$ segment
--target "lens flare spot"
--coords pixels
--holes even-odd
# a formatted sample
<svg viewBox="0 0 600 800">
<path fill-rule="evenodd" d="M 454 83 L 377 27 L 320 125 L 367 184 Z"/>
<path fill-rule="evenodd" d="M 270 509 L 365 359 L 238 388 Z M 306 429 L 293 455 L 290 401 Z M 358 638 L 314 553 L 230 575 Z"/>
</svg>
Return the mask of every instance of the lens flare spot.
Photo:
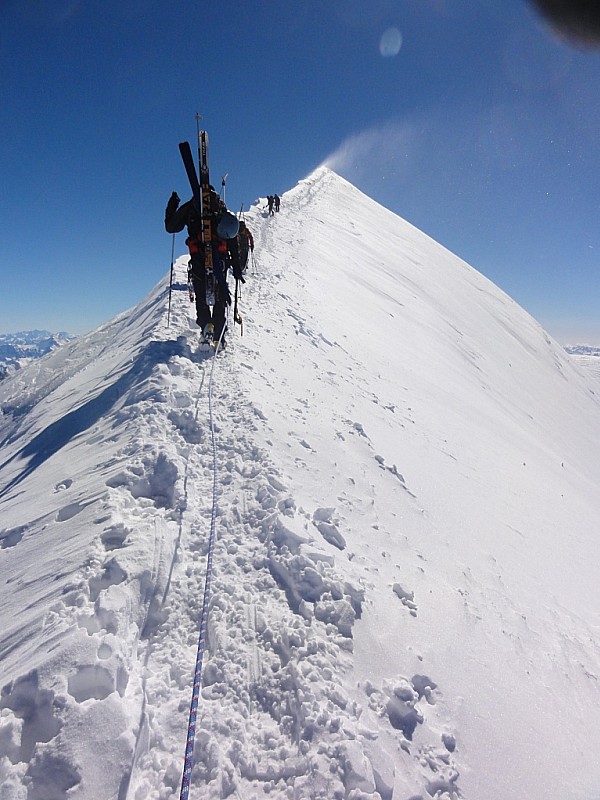
<svg viewBox="0 0 600 800">
<path fill-rule="evenodd" d="M 391 57 L 395 56 L 399 53 L 402 43 L 402 36 L 399 30 L 395 27 L 390 27 L 382 34 L 379 45 L 380 54 L 384 57 Z"/>
</svg>

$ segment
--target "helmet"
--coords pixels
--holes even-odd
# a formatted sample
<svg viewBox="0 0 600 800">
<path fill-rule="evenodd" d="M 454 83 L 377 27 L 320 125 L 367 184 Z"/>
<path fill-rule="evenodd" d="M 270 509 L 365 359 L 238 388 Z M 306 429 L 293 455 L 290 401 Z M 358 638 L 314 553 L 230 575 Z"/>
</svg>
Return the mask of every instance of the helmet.
<svg viewBox="0 0 600 800">
<path fill-rule="evenodd" d="M 229 211 L 224 211 L 217 226 L 217 235 L 223 239 L 233 239 L 238 235 L 239 223 L 237 217 Z"/>
</svg>

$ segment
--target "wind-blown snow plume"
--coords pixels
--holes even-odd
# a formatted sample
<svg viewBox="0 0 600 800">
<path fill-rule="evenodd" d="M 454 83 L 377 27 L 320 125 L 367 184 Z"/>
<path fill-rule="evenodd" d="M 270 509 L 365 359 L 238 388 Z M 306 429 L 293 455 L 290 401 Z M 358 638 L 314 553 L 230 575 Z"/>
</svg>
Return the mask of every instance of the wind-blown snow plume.
<svg viewBox="0 0 600 800">
<path fill-rule="evenodd" d="M 387 123 L 387 124 L 360 132 L 346 138 L 333 153 L 326 158 L 323 165 L 334 171 L 354 179 L 363 179 L 372 174 L 386 176 L 393 175 L 398 176 L 410 171 L 413 167 L 411 158 L 417 141 L 415 126 L 408 122 Z"/>
<path fill-rule="evenodd" d="M 166 326 L 167 283 L 164 279 L 135 309 L 24 369 L 0 385 L 0 688 L 0 795 L 6 800 L 177 800 L 181 778 L 211 518 L 217 519 L 213 580 L 190 798 L 364 799 L 590 800 L 600 780 L 600 767 L 588 752 L 600 725 L 600 655 L 597 644 L 600 403 L 595 384 L 525 311 L 475 270 L 324 167 L 283 196 L 281 212 L 268 219 L 257 205 L 246 218 L 255 237 L 257 258 L 241 299 L 245 330 L 214 363 L 213 384 L 216 462 L 208 428 L 208 390 L 213 363 L 198 347 L 185 284 L 186 256 L 177 261 L 170 329 Z M 211 490 L 214 468 L 219 476 L 216 501 Z"/>
</svg>

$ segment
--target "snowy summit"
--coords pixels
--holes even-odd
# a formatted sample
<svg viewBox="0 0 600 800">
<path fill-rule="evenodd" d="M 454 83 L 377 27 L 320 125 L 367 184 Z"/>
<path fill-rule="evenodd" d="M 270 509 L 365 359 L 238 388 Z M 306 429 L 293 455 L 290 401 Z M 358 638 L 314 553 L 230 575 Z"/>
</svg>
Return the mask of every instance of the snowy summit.
<svg viewBox="0 0 600 800">
<path fill-rule="evenodd" d="M 246 217 L 257 246 L 240 302 L 244 336 L 230 318 L 229 348 L 213 358 L 200 351 L 186 284 L 186 255 L 176 261 L 170 328 L 167 324 L 168 274 L 137 307 L 9 377 L 0 384 L 0 795 L 3 800 L 175 800 L 179 797 L 211 529 L 215 531 L 207 639 L 197 717 L 190 799 L 299 800 L 590 800 L 599 796 L 600 762 L 592 753 L 600 726 L 598 623 L 600 543 L 600 401 L 590 377 L 525 311 L 474 269 L 324 167 L 283 195 L 280 213 L 269 219 L 259 203 Z"/>
</svg>

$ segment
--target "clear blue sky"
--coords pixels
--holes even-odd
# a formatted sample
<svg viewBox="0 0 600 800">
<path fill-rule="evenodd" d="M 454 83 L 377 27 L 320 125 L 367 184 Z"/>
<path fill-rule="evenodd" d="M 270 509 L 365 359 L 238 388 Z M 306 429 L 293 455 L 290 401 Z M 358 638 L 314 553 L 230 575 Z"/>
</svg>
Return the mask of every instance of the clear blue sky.
<svg viewBox="0 0 600 800">
<path fill-rule="evenodd" d="M 82 333 L 132 305 L 169 269 L 171 242 L 163 227 L 164 206 L 173 188 L 184 198 L 189 191 L 176 144 L 183 139 L 195 140 L 195 112 L 201 113 L 210 136 L 213 183 L 228 171 L 227 205 L 235 209 L 271 192 L 284 192 L 325 160 L 362 190 L 420 228 L 492 279 L 537 318 L 559 341 L 600 343 L 600 51 L 581 51 L 556 39 L 525 0 L 262 0 L 210 4 L 188 0 L 0 0 L 0 271 L 0 332 L 44 327 Z M 185 252 L 184 236 L 178 236 L 175 255 Z"/>
</svg>

